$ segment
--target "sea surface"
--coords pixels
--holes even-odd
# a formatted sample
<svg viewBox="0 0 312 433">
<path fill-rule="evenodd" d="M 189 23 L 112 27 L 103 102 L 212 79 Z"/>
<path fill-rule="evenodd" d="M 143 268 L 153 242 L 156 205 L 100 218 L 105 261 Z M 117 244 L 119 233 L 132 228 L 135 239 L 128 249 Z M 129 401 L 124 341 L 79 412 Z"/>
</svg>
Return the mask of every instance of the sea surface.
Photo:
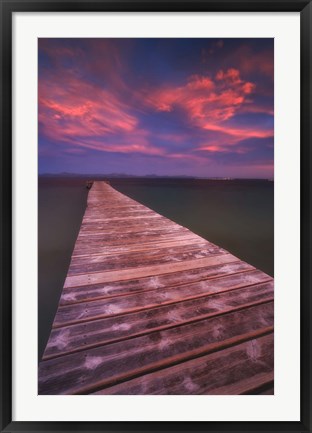
<svg viewBox="0 0 312 433">
<path fill-rule="evenodd" d="M 266 180 L 218 180 L 196 179 L 123 178 L 110 180 L 112 186 L 118 190 L 221 247 L 272 276 L 274 272 L 274 182 Z M 85 209 L 88 190 L 85 187 L 86 178 L 55 178 L 40 177 L 39 181 L 38 204 L 38 351 L 38 359 L 40 360 L 47 342 L 70 261 L 72 251 L 78 234 Z"/>
</svg>

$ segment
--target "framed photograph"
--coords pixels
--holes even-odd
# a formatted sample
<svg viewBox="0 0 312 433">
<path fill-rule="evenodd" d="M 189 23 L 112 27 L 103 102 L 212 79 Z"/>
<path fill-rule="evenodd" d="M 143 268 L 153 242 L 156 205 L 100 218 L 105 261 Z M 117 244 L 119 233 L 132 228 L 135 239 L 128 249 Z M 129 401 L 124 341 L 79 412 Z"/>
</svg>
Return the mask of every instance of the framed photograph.
<svg viewBox="0 0 312 433">
<path fill-rule="evenodd" d="M 311 1 L 227 1 L 181 2 L 113 1 L 1 1 L 2 39 L 1 122 L 1 239 L 1 431 L 291 431 L 311 432 L 310 286 L 310 234 Z"/>
</svg>

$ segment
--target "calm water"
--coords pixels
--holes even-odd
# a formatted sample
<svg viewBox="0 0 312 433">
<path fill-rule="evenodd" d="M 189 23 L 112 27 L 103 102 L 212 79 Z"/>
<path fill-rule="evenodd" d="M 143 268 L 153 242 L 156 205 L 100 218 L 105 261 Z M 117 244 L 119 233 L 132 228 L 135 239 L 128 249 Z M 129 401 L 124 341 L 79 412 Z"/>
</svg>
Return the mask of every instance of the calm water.
<svg viewBox="0 0 312 433">
<path fill-rule="evenodd" d="M 274 182 L 255 180 L 251 181 L 243 180 L 227 181 L 176 179 L 113 179 L 110 184 L 116 189 L 182 225 L 212 242 L 226 249 L 243 260 L 273 276 L 274 233 L 273 229 L 274 215 Z M 85 179 L 50 179 L 42 178 L 39 182 L 39 256 L 38 260 L 39 268 L 39 336 L 39 359 L 41 359 L 50 331 L 70 261 L 71 255 L 85 209 L 87 194 Z"/>
</svg>

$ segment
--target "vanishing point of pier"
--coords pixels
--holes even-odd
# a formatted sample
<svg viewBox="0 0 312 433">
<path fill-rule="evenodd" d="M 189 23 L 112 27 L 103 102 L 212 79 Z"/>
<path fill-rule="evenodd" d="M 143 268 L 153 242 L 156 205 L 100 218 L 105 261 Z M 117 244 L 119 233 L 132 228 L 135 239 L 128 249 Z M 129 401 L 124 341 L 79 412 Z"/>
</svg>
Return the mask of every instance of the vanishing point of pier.
<svg viewBox="0 0 312 433">
<path fill-rule="evenodd" d="M 94 182 L 89 192 L 87 206 L 76 243 L 50 336 L 39 369 L 39 394 L 273 394 L 273 279 L 235 256 L 117 191 L 105 182 Z"/>
</svg>

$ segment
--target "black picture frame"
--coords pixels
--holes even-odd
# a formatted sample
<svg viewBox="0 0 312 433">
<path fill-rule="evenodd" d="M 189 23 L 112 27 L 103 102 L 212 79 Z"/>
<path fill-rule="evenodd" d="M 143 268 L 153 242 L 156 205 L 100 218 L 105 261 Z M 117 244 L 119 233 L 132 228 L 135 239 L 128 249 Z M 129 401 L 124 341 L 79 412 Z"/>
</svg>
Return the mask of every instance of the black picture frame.
<svg viewBox="0 0 312 433">
<path fill-rule="evenodd" d="M 217 432 L 224 431 L 246 431 L 251 432 L 268 431 L 290 431 L 311 432 L 311 315 L 311 269 L 311 178 L 310 174 L 311 162 L 311 51 L 311 28 L 312 8 L 311 1 L 303 0 L 198 0 L 194 1 L 188 0 L 151 1 L 139 0 L 95 0 L 91 1 L 79 0 L 73 1 L 15 0 L 0 0 L 1 14 L 1 119 L 0 127 L 1 135 L 0 159 L 1 167 L 1 263 L 0 267 L 1 283 L 0 299 L 1 311 L 1 382 L 0 387 L 1 415 L 1 432 L 71 432 L 75 431 L 96 432 L 132 432 L 203 431 Z M 300 191 L 301 207 L 301 239 L 301 342 L 301 418 L 300 422 L 142 422 L 12 422 L 12 262 L 12 101 L 12 13 L 17 12 L 77 12 L 111 11 L 118 12 L 134 11 L 139 12 L 194 12 L 207 11 L 230 12 L 300 12 L 301 52 L 301 147 L 300 151 L 301 165 L 301 187 Z"/>
</svg>

